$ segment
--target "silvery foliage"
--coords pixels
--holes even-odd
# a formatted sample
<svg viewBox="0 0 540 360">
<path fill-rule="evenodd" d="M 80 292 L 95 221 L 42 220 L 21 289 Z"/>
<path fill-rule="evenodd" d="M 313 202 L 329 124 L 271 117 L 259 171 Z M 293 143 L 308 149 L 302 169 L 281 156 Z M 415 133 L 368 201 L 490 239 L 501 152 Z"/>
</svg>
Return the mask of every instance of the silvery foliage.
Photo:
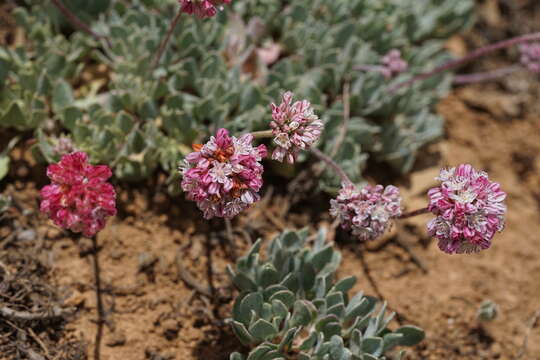
<svg viewBox="0 0 540 360">
<path fill-rule="evenodd" d="M 433 112 L 433 106 L 449 88 L 451 74 L 437 76 L 391 95 L 386 92 L 390 85 L 449 60 L 442 44 L 452 35 L 464 29 L 471 21 L 473 0 L 411 0 L 236 0 L 215 18 L 202 21 L 186 15 L 182 17 L 158 68 L 152 72 L 150 64 L 174 14 L 175 1 L 135 0 L 130 2 L 111 0 L 66 2 L 95 32 L 109 37 L 112 48 L 75 29 L 70 33 L 70 26 L 49 2 L 26 0 L 29 6 L 16 8 L 13 16 L 26 32 L 27 40 L 13 48 L 0 48 L 0 125 L 24 129 L 36 129 L 39 150 L 47 161 L 58 160 L 52 146 L 61 131 L 70 135 L 78 149 L 88 152 L 94 161 L 114 165 L 116 176 L 126 179 L 142 179 L 159 167 L 173 173 L 180 158 L 190 151 L 190 143 L 200 140 L 224 125 L 235 133 L 265 129 L 270 121 L 269 102 L 278 101 L 282 91 L 292 90 L 298 98 L 307 98 L 327 125 L 320 147 L 329 154 L 338 136 L 343 117 L 342 94 L 345 82 L 350 84 L 351 116 L 345 139 L 335 157 L 354 181 L 359 180 L 368 154 L 403 172 L 410 170 L 418 148 L 441 135 L 442 119 Z M 411 71 L 389 80 L 378 74 L 352 70 L 357 64 L 376 64 L 392 48 L 400 49 Z M 105 66 L 105 76 L 96 71 Z M 337 185 L 333 178 L 327 185 Z"/>
<path fill-rule="evenodd" d="M 477 319 L 483 322 L 487 322 L 492 321 L 496 319 L 498 315 L 498 305 L 492 301 L 490 300 L 484 300 L 479 307 L 477 311 Z"/>
<path fill-rule="evenodd" d="M 405 351 L 396 351 L 395 346 L 414 346 L 424 338 L 424 331 L 414 326 L 403 326 L 393 331 L 387 327 L 395 314 L 386 315 L 386 303 L 377 308 L 377 299 L 359 293 L 352 297 L 347 294 L 357 282 L 354 276 L 336 280 L 335 274 L 342 257 L 330 244 L 325 243 L 326 231 L 320 230 L 312 246 L 308 246 L 307 231 L 283 232 L 270 243 L 263 261 L 259 255 L 261 243 L 257 242 L 245 256 L 238 260 L 235 269 L 229 268 L 229 273 L 240 294 L 235 301 L 230 321 L 233 331 L 241 342 L 252 349 L 246 357 L 238 353 L 231 354 L 230 360 L 312 359 L 317 360 L 344 360 L 401 359 Z"/>
</svg>

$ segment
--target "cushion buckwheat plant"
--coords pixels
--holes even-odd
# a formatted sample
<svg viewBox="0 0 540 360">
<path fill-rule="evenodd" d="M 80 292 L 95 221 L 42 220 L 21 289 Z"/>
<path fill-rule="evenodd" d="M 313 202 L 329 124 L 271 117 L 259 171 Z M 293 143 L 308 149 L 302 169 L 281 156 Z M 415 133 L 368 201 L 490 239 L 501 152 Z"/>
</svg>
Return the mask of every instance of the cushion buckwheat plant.
<svg viewBox="0 0 540 360">
<path fill-rule="evenodd" d="M 321 228 L 312 245 L 308 245 L 308 231 L 284 232 L 270 242 L 264 257 L 259 256 L 261 242 L 257 241 L 246 255 L 238 260 L 236 266 L 228 269 L 233 282 L 241 292 L 235 301 L 229 322 L 235 334 L 244 345 L 250 348 L 249 354 L 232 353 L 229 360 L 261 359 L 336 360 L 368 360 L 403 359 L 404 350 L 394 348 L 401 346 L 412 346 L 424 340 L 424 332 L 418 327 L 406 325 L 395 328 L 390 325 L 395 313 L 387 314 L 386 302 L 378 308 L 376 299 L 361 292 L 349 295 L 356 282 L 356 278 L 352 276 L 337 280 L 336 272 L 341 260 L 341 254 L 325 241 L 326 232 Z"/>
<path fill-rule="evenodd" d="M 112 176 L 110 168 L 104 164 L 95 166 L 88 163 L 88 158 L 85 152 L 75 152 L 63 156 L 58 164 L 50 164 L 47 169 L 47 175 L 51 180 L 51 184 L 44 187 L 41 191 L 41 200 L 40 210 L 48 215 L 57 226 L 76 232 L 82 232 L 85 236 L 92 237 L 104 228 L 107 216 L 114 216 L 116 212 L 116 194 L 112 185 L 106 181 Z"/>
<path fill-rule="evenodd" d="M 294 163 L 300 151 L 307 149 L 313 145 L 321 135 L 324 126 L 322 122 L 315 113 L 309 101 L 305 100 L 297 101 L 293 103 L 293 93 L 289 91 L 283 94 L 282 98 L 282 102 L 279 106 L 273 103 L 271 104 L 272 116 L 272 120 L 270 123 L 274 137 L 274 142 L 277 146 L 272 153 L 272 159 L 279 161 L 287 160 L 290 164 Z"/>
<path fill-rule="evenodd" d="M 351 183 L 344 183 L 336 199 L 331 200 L 330 214 L 339 220 L 342 228 L 351 231 L 353 235 L 363 241 L 376 239 L 384 233 L 389 227 L 392 219 L 400 216 L 402 212 L 401 207 L 401 197 L 398 188 L 392 185 L 384 187 L 381 185 L 372 186 L 368 185 L 359 190 Z"/>
<path fill-rule="evenodd" d="M 262 177 L 263 167 L 260 163 L 261 159 L 266 156 L 266 148 L 263 144 L 256 147 L 252 146 L 253 138 L 251 134 L 245 134 L 238 138 L 230 136 L 226 129 L 219 129 L 215 138 L 213 135 L 205 145 L 194 145 L 194 151 L 186 156 L 184 164 L 180 170 L 183 176 L 181 184 L 182 188 L 187 194 L 187 198 L 197 202 L 198 207 L 202 210 L 206 219 L 215 217 L 232 218 L 255 202 L 260 199 L 259 191 L 263 183 Z"/>
<path fill-rule="evenodd" d="M 477 252 L 490 247 L 492 239 L 496 232 L 502 231 L 504 227 L 504 217 L 506 210 L 505 199 L 507 194 L 502 191 L 498 183 L 490 181 L 486 173 L 474 169 L 469 163 L 448 169 L 443 169 L 437 179 L 441 181 L 441 185 L 429 190 L 428 195 L 430 199 L 428 209 L 437 216 L 428 223 L 428 232 L 439 239 L 438 244 L 441 250 L 449 254 L 458 253 L 470 253 Z"/>
</svg>

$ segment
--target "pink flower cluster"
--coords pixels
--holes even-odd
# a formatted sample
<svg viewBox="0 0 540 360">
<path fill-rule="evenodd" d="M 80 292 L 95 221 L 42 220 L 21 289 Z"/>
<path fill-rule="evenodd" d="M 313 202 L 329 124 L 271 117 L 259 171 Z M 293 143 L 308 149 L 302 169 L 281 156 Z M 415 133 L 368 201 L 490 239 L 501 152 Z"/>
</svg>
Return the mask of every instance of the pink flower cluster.
<svg viewBox="0 0 540 360">
<path fill-rule="evenodd" d="M 76 232 L 82 232 L 85 236 L 92 237 L 105 227 L 106 217 L 116 215 L 116 194 L 112 185 L 106 181 L 113 175 L 107 165 L 94 166 L 88 163 L 87 153 L 81 152 L 75 152 L 63 156 L 58 164 L 50 164 L 47 169 L 47 175 L 51 180 L 51 184 L 44 187 L 41 191 L 41 200 L 40 210 L 48 215 L 57 226 Z"/>
<path fill-rule="evenodd" d="M 194 14 L 201 18 L 214 17 L 217 13 L 218 8 L 225 4 L 230 4 L 233 0 L 178 0 L 181 7 L 181 11 L 188 14 Z"/>
<path fill-rule="evenodd" d="M 291 164 L 294 163 L 300 150 L 307 149 L 313 145 L 320 136 L 323 129 L 323 123 L 314 112 L 310 103 L 306 100 L 292 102 L 293 95 L 292 92 L 285 92 L 282 97 L 282 103 L 278 106 L 273 103 L 271 104 L 272 116 L 273 120 L 270 124 L 274 138 L 274 142 L 277 146 L 272 153 L 272 159 L 283 162 L 284 158 Z"/>
<path fill-rule="evenodd" d="M 184 164 L 180 170 L 184 176 L 181 185 L 189 200 L 196 201 L 198 206 L 203 212 L 206 219 L 217 217 L 232 218 L 249 206 L 260 199 L 259 191 L 263 183 L 262 177 L 263 167 L 260 163 L 261 159 L 266 156 L 266 149 L 264 145 L 253 148 L 252 143 L 253 137 L 249 134 L 244 135 L 239 138 L 231 137 L 226 129 L 220 129 L 215 137 L 211 137 L 205 145 L 194 145 L 194 152 L 187 155 Z"/>
<path fill-rule="evenodd" d="M 359 190 L 352 184 L 343 184 L 341 189 L 336 199 L 331 200 L 330 214 L 339 220 L 343 229 L 352 231 L 352 234 L 363 241 L 375 239 L 383 234 L 389 228 L 391 219 L 401 216 L 401 196 L 397 187 L 390 185 L 385 188 L 381 185 L 372 186 L 368 185 Z"/>
<path fill-rule="evenodd" d="M 521 54 L 520 63 L 524 66 L 530 71 L 534 73 L 540 73 L 540 43 L 532 43 L 528 44 L 526 43 L 520 45 L 519 49 Z"/>
<path fill-rule="evenodd" d="M 383 57 L 381 61 L 382 65 L 382 73 L 386 78 L 390 78 L 404 72 L 408 69 L 408 63 L 402 59 L 400 50 L 396 49 L 392 49 Z"/>
<path fill-rule="evenodd" d="M 489 180 L 486 172 L 476 171 L 471 165 L 465 164 L 447 170 L 443 169 L 437 179 L 441 181 L 441 185 L 428 191 L 430 200 L 428 210 L 437 216 L 428 223 L 428 231 L 430 235 L 438 238 L 439 249 L 449 254 L 458 253 L 472 253 L 489 248 L 494 234 L 503 230 L 506 207 L 505 203 L 506 193 L 501 190 L 499 184 Z"/>
</svg>

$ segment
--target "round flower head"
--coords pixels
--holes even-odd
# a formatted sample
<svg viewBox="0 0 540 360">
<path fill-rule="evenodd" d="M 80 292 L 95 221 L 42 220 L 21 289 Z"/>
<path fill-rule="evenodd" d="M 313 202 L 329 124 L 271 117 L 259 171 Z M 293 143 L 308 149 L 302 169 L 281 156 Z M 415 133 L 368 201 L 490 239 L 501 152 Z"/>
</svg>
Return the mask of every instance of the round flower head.
<svg viewBox="0 0 540 360">
<path fill-rule="evenodd" d="M 261 159 L 266 156 L 266 149 L 263 144 L 255 148 L 252 145 L 253 136 L 247 133 L 239 138 L 229 135 L 227 129 L 220 129 L 215 137 L 211 137 L 205 145 L 194 145 L 195 152 L 188 154 L 180 170 L 183 175 L 181 186 L 186 193 L 189 200 L 196 201 L 198 206 L 203 212 L 206 219 L 215 217 L 232 218 L 255 202 L 260 199 L 258 192 L 262 186 L 262 179 L 263 167 L 260 163 Z"/>
<path fill-rule="evenodd" d="M 524 66 L 530 71 L 534 73 L 540 73 L 540 43 L 528 43 L 524 44 L 521 44 L 519 48 L 521 54 L 520 63 Z"/>
<path fill-rule="evenodd" d="M 341 189 L 336 199 L 331 200 L 330 214 L 339 220 L 342 228 L 350 231 L 362 241 L 375 239 L 382 235 L 390 226 L 391 219 L 401 215 L 401 199 L 398 188 L 392 185 L 385 187 L 381 185 L 372 186 L 368 185 L 359 190 L 352 184 L 343 184 Z"/>
<path fill-rule="evenodd" d="M 225 4 L 230 4 L 233 0 L 178 0 L 181 7 L 181 11 L 188 14 L 194 14 L 201 18 L 213 17 L 217 14 L 217 10 L 221 8 Z"/>
<path fill-rule="evenodd" d="M 272 160 L 283 161 L 285 157 L 287 161 L 292 164 L 296 159 L 299 151 L 307 149 L 313 145 L 320 136 L 323 129 L 323 122 L 315 115 L 310 103 L 306 100 L 292 102 L 293 93 L 287 92 L 282 95 L 282 103 L 278 106 L 273 103 L 271 104 L 272 116 L 273 120 L 270 124 L 274 138 L 274 142 L 277 146 L 272 154 Z"/>
<path fill-rule="evenodd" d="M 53 146 L 53 151 L 60 156 L 72 153 L 73 152 L 77 151 L 76 147 L 75 146 L 70 138 L 62 135 L 58 138 L 56 143 L 54 147 Z"/>
<path fill-rule="evenodd" d="M 492 239 L 496 232 L 502 231 L 504 227 L 504 216 L 506 209 L 504 202 L 507 194 L 500 189 L 500 184 L 489 181 L 488 176 L 485 172 L 477 171 L 471 165 L 465 164 L 453 168 L 441 170 L 440 174 L 437 180 L 441 181 L 441 185 L 427 191 L 430 199 L 428 209 L 437 216 L 428 223 L 428 231 L 430 235 L 438 238 L 439 249 L 449 254 L 458 253 L 473 253 L 490 247 Z"/>
<path fill-rule="evenodd" d="M 382 72 L 385 77 L 390 78 L 404 72 L 408 69 L 408 63 L 401 58 L 401 52 L 397 49 L 392 49 L 383 57 L 381 62 L 382 64 Z"/>
<path fill-rule="evenodd" d="M 88 156 L 83 152 L 75 152 L 63 156 L 58 164 L 50 164 L 47 169 L 47 176 L 51 179 L 51 184 L 44 187 L 41 191 L 41 200 L 40 210 L 48 215 L 57 226 L 76 232 L 80 232 L 89 237 L 93 236 L 105 227 L 106 217 L 116 215 L 116 194 L 112 185 L 106 181 L 113 175 L 108 166 L 104 165 L 95 166 L 88 163 Z"/>
</svg>

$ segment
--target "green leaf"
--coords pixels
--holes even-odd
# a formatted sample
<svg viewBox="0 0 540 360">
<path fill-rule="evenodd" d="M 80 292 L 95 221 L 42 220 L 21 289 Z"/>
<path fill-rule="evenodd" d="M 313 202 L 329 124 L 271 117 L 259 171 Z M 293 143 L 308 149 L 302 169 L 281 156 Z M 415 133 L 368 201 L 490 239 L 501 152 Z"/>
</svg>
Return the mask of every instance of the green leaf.
<svg viewBox="0 0 540 360">
<path fill-rule="evenodd" d="M 235 352 L 231 354 L 230 355 L 229 360 L 244 360 L 244 359 L 243 355 L 239 354 L 241 353 Z"/>
<path fill-rule="evenodd" d="M 345 293 L 345 294 L 353 288 L 356 283 L 357 280 L 355 276 L 351 276 L 341 280 L 334 285 L 333 290 L 334 291 Z"/>
<path fill-rule="evenodd" d="M 9 156 L 5 155 L 0 155 L 0 181 L 6 176 L 9 170 L 9 166 L 10 160 Z"/>
<path fill-rule="evenodd" d="M 249 331 L 250 335 L 257 339 L 262 341 L 267 340 L 277 335 L 278 331 L 271 323 L 263 319 L 259 319 L 249 327 Z"/>
<path fill-rule="evenodd" d="M 295 296 L 291 291 L 287 290 L 283 290 L 277 292 L 269 298 L 270 302 L 272 302 L 275 300 L 280 300 L 287 308 L 288 309 L 292 308 L 295 302 Z"/>
<path fill-rule="evenodd" d="M 382 338 L 374 337 L 368 337 L 363 339 L 362 345 L 362 349 L 363 351 L 375 356 L 379 356 L 382 354 L 384 343 Z"/>
<path fill-rule="evenodd" d="M 313 320 L 315 315 L 317 311 L 313 304 L 306 300 L 297 300 L 294 305 L 293 315 L 290 321 L 291 327 L 302 326 L 306 326 Z"/>
<path fill-rule="evenodd" d="M 73 104 L 74 100 L 73 92 L 71 86 L 64 80 L 59 80 L 54 87 L 53 92 L 52 98 L 52 102 L 53 110 L 57 113 L 68 106 Z"/>
<path fill-rule="evenodd" d="M 255 340 L 249 333 L 244 325 L 244 324 L 234 321 L 232 323 L 232 327 L 233 331 L 237 337 L 244 345 L 248 345 L 254 342 Z"/>
<path fill-rule="evenodd" d="M 22 111 L 20 106 L 17 102 L 13 102 L 9 108 L 9 109 L 0 120 L 0 126 L 7 127 L 14 127 L 20 129 L 24 129 L 27 125 L 25 117 Z"/>
<path fill-rule="evenodd" d="M 412 346 L 417 344 L 421 342 L 425 337 L 425 332 L 421 329 L 415 326 L 411 325 L 406 325 L 397 329 L 394 333 L 400 333 L 404 335 L 400 342 L 400 345 L 408 346 Z"/>
</svg>

